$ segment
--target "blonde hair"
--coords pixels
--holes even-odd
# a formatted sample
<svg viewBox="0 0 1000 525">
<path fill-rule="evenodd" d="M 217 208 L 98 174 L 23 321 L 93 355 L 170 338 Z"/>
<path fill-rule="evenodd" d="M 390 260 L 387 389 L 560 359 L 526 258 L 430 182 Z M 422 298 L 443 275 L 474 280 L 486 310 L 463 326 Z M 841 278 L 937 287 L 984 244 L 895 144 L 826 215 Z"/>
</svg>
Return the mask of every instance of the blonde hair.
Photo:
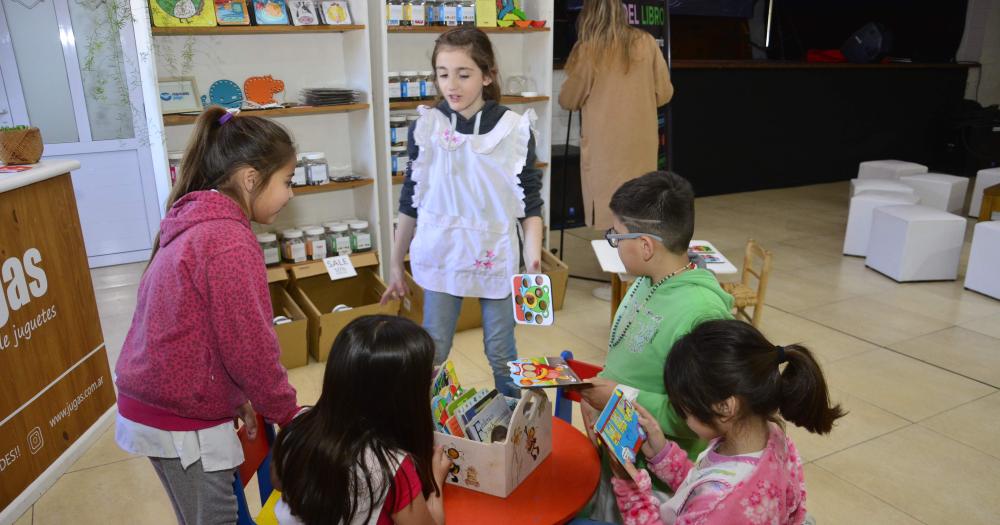
<svg viewBox="0 0 1000 525">
<path fill-rule="evenodd" d="M 635 41 L 642 35 L 641 31 L 629 25 L 625 6 L 621 0 L 586 0 L 578 20 L 578 39 L 575 46 L 586 46 L 593 51 L 594 60 L 592 65 L 596 67 L 608 60 L 619 60 L 627 73 L 631 62 L 631 48 Z M 573 53 L 567 68 L 571 68 L 577 54 Z"/>
</svg>

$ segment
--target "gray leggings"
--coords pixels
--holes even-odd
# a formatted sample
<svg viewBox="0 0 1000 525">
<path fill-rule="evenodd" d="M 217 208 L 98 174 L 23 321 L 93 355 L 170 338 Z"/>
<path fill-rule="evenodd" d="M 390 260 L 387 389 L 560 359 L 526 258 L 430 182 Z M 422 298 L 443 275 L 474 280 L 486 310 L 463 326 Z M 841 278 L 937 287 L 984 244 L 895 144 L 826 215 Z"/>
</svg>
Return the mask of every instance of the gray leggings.
<svg viewBox="0 0 1000 525">
<path fill-rule="evenodd" d="M 180 525 L 213 525 L 234 524 L 237 520 L 237 502 L 233 487 L 235 469 L 204 473 L 201 460 L 189 466 L 186 470 L 182 468 L 180 459 L 155 458 L 149 457 L 151 462 L 161 482 L 166 490 Z"/>
</svg>

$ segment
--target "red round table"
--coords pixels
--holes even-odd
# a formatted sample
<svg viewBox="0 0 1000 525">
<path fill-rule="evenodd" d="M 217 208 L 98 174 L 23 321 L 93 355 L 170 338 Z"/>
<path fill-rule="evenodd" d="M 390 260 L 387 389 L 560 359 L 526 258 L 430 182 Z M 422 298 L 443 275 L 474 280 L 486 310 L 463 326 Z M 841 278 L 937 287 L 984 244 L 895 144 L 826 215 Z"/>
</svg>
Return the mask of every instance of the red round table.
<svg viewBox="0 0 1000 525">
<path fill-rule="evenodd" d="M 562 524 L 573 518 L 588 502 L 596 489 L 600 473 L 600 462 L 594 447 L 583 433 L 562 420 L 554 417 L 552 431 L 552 452 L 507 498 L 500 498 L 447 483 L 444 490 L 444 506 L 446 521 L 449 525 L 529 524 L 540 525 Z"/>
</svg>

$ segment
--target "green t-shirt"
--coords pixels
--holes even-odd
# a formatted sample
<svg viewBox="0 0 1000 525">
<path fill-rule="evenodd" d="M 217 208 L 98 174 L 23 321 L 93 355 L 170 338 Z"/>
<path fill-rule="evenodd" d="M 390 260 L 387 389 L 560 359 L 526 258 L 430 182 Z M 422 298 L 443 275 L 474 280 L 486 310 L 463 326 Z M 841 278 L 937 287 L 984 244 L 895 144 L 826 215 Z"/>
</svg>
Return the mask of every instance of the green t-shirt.
<svg viewBox="0 0 1000 525">
<path fill-rule="evenodd" d="M 723 291 L 713 273 L 702 269 L 693 269 L 666 280 L 646 301 L 652 286 L 651 280 L 647 276 L 636 279 L 616 313 L 609 342 L 609 351 L 604 370 L 598 376 L 639 389 L 638 403 L 656 417 L 665 435 L 684 449 L 693 460 L 706 446 L 669 405 L 664 385 L 663 372 L 667 356 L 674 343 L 701 322 L 714 319 L 731 319 L 732 297 Z"/>
</svg>

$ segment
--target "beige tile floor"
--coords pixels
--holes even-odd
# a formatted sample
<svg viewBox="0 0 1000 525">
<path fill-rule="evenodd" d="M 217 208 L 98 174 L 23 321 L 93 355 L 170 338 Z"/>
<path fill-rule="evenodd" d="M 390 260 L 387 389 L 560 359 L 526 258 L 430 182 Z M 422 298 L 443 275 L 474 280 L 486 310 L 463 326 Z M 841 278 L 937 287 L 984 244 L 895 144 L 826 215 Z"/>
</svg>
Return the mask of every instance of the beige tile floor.
<svg viewBox="0 0 1000 525">
<path fill-rule="evenodd" d="M 723 252 L 739 260 L 747 237 L 755 237 L 776 255 L 762 328 L 777 343 L 803 342 L 816 352 L 824 367 L 834 397 L 851 412 L 829 436 L 817 437 L 792 427 L 790 433 L 805 457 L 809 509 L 822 524 L 1000 524 L 1000 302 L 962 289 L 961 282 L 898 284 L 866 268 L 862 259 L 842 257 L 840 251 L 847 210 L 847 184 L 833 184 L 698 199 L 696 237 L 712 240 Z M 172 512 L 149 463 L 116 449 L 111 428 L 17 523 L 21 524 L 106 523 L 172 523 Z M 597 284 L 572 278 L 563 310 L 553 328 L 519 327 L 517 335 L 522 355 L 549 354 L 569 348 L 581 359 L 602 363 L 609 329 L 608 303 L 595 300 L 589 292 Z M 93 277 L 110 355 L 115 359 L 134 309 L 136 285 L 142 264 L 94 270 Z M 453 356 L 464 382 L 486 384 L 492 380 L 481 347 L 481 330 L 457 334 Z M 589 250 L 590 233 L 576 230 L 566 236 L 566 258 L 576 274 L 602 276 Z M 302 403 L 313 403 L 321 389 L 322 363 L 289 371 Z M 967 237 L 963 265 L 969 250 Z"/>
</svg>

